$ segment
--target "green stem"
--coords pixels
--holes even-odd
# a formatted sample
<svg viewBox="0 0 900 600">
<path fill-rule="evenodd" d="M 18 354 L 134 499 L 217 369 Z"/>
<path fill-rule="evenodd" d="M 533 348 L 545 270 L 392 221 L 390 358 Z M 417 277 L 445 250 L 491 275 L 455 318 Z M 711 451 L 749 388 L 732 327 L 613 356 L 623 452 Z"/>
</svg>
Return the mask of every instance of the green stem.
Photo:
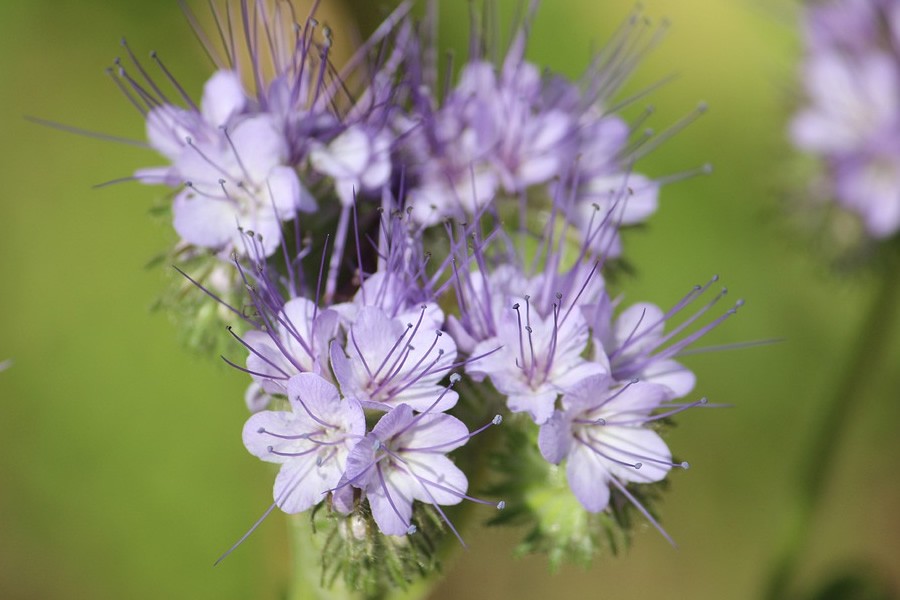
<svg viewBox="0 0 900 600">
<path fill-rule="evenodd" d="M 332 587 L 327 588 L 321 585 L 321 564 L 325 541 L 323 534 L 314 534 L 311 516 L 307 513 L 288 516 L 292 556 L 291 583 L 287 600 L 355 600 L 361 597 L 346 587 L 340 577 Z"/>
<path fill-rule="evenodd" d="M 858 392 L 862 383 L 878 370 L 879 360 L 887 348 L 900 302 L 900 277 L 893 276 L 898 261 L 894 260 L 885 265 L 873 302 L 858 335 L 855 348 L 847 355 L 850 363 L 828 404 L 824 406 L 824 416 L 805 451 L 798 480 L 799 484 L 792 512 L 788 515 L 789 523 L 783 530 L 781 549 L 769 578 L 765 598 L 772 600 L 782 600 L 789 597 L 790 589 L 796 571 L 808 543 L 816 510 L 822 498 L 829 474 L 833 473 L 842 433 L 846 428 L 853 408 L 858 405 Z"/>
</svg>

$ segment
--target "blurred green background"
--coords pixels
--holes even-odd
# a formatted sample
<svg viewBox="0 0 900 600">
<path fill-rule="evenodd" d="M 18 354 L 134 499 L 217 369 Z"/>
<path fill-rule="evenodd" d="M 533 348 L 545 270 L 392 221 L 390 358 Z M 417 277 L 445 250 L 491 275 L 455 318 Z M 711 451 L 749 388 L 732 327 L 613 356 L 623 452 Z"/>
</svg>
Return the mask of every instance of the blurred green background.
<svg viewBox="0 0 900 600">
<path fill-rule="evenodd" d="M 244 375 L 181 349 L 167 317 L 149 311 L 166 275 L 143 265 L 174 241 L 172 232 L 147 214 L 161 190 L 131 184 L 95 190 L 91 186 L 158 162 L 151 152 L 53 132 L 23 120 L 30 115 L 141 139 L 143 123 L 104 75 L 124 33 L 141 55 L 155 48 L 196 94 L 210 68 L 173 1 L 6 0 L 0 6 L 0 357 L 16 360 L 0 377 L 0 599 L 84 598 L 280 598 L 288 565 L 284 517 L 275 514 L 222 566 L 211 564 L 270 503 L 271 472 L 241 447 Z M 783 337 L 778 345 L 691 357 L 700 393 L 734 408 L 688 412 L 669 436 L 672 448 L 693 467 L 675 474 L 663 508 L 664 525 L 680 545 L 675 550 L 647 526 L 625 556 L 601 558 L 590 570 L 570 566 L 551 576 L 542 557 L 511 558 L 517 532 L 485 528 L 469 536 L 470 548 L 451 569 L 435 598 L 534 598 L 557 597 L 742 599 L 758 597 L 781 530 L 790 523 L 789 505 L 801 448 L 822 416 L 821 406 L 838 379 L 869 301 L 873 282 L 863 277 L 839 280 L 781 220 L 779 184 L 785 172 L 784 121 L 798 45 L 791 6 L 734 0 L 645 0 L 646 14 L 674 22 L 663 44 L 648 57 L 629 88 L 634 90 L 674 73 L 679 77 L 651 96 L 660 129 L 707 100 L 711 112 L 645 159 L 639 170 L 661 176 L 713 162 L 715 174 L 668 186 L 648 230 L 629 235 L 626 246 L 640 273 L 624 286 L 629 299 L 669 304 L 715 272 L 748 305 L 714 337 L 717 343 Z M 872 569 L 900 589 L 900 437 L 900 336 L 898 329 L 889 350 L 858 387 L 801 574 L 801 585 L 808 587 L 843 569 Z M 595 48 L 632 9 L 632 1 L 547 0 L 539 11 L 530 46 L 531 58 L 570 75 L 578 74 Z M 441 33 L 446 44 L 464 50 L 467 2 L 443 0 Z M 361 2 L 346 13 L 372 19 L 371 3 Z"/>
</svg>

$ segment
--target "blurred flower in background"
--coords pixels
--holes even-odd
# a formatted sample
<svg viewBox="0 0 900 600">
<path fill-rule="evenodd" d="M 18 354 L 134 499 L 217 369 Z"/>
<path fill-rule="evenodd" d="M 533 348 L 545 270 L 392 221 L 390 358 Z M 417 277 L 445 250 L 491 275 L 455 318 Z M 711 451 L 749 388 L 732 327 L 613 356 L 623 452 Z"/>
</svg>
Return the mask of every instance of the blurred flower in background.
<svg viewBox="0 0 900 600">
<path fill-rule="evenodd" d="M 803 104 L 791 122 L 790 137 L 797 148 L 817 155 L 825 172 L 825 187 L 815 192 L 832 196 L 840 205 L 858 216 L 867 234 L 876 239 L 892 237 L 900 228 L 900 6 L 892 0 L 826 0 L 806 3 L 804 17 L 805 55 L 802 66 Z"/>
</svg>

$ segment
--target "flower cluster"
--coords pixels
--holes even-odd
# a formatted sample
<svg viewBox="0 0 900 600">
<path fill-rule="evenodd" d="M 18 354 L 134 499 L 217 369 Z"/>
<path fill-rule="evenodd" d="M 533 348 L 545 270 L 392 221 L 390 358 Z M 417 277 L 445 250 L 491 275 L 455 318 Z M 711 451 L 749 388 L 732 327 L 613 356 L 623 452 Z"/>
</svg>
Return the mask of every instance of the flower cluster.
<svg viewBox="0 0 900 600">
<path fill-rule="evenodd" d="M 206 84 L 200 104 L 195 104 L 154 55 L 184 104 L 175 105 L 132 55 L 141 82 L 120 65 L 112 76 L 146 118 L 148 140 L 170 164 L 136 172 L 139 181 L 169 185 L 177 190 L 172 206 L 175 231 L 192 253 L 205 253 L 226 276 L 190 279 L 230 310 L 244 327 L 231 333 L 246 352 L 246 361 L 228 361 L 251 377 L 245 398 L 252 415 L 243 429 L 244 446 L 261 460 L 278 464 L 273 504 L 288 514 L 324 507 L 334 518 L 366 523 L 360 536 L 410 536 L 426 526 L 428 513 L 462 540 L 445 508 L 468 500 L 521 512 L 527 501 L 517 494 L 488 501 L 469 496 L 472 478 L 483 478 L 492 447 L 522 452 L 501 439 L 522 440 L 539 454 L 541 466 L 515 486 L 541 489 L 561 463 L 578 511 L 611 516 L 624 501 L 661 528 L 634 488 L 663 480 L 671 469 L 688 467 L 673 458 L 658 425 L 705 400 L 687 401 L 696 379 L 677 357 L 736 310 L 705 317 L 722 295 L 699 285 L 666 312 L 650 303 L 627 304 L 606 287 L 608 264 L 623 253 L 620 230 L 648 218 L 656 209 L 660 182 L 634 172 L 634 161 L 658 143 L 616 114 L 612 97 L 654 37 L 647 21 L 635 15 L 576 82 L 542 70 L 524 58 L 531 9 L 497 64 L 482 49 L 483 32 L 473 31 L 472 51 L 456 78 L 439 87 L 431 22 L 410 18 L 408 2 L 400 5 L 340 71 L 330 61 L 331 34 L 310 18 L 296 25 L 289 10 L 249 1 L 212 10 L 221 30 L 200 40 L 225 39 L 224 56 L 208 48 L 221 67 Z M 241 31 L 248 47 L 237 48 L 231 24 Z M 502 422 L 504 412 L 511 417 L 494 433 L 475 435 Z"/>
<path fill-rule="evenodd" d="M 806 101 L 793 120 L 790 133 L 794 144 L 801 149 L 819 155 L 827 170 L 828 191 L 845 208 L 858 215 L 869 235 L 874 238 L 888 238 L 900 230 L 900 85 L 900 8 L 892 0 L 834 0 L 809 5 L 805 12 L 806 57 L 803 67 L 803 85 Z"/>
</svg>

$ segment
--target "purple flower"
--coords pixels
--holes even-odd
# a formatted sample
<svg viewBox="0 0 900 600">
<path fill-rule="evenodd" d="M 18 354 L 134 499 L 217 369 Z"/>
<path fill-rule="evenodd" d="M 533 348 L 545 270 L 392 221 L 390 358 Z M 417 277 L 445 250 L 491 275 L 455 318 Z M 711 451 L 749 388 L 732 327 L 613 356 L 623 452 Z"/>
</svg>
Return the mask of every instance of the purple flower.
<svg viewBox="0 0 900 600">
<path fill-rule="evenodd" d="M 349 453 L 365 433 L 365 419 L 359 403 L 352 399 L 342 399 L 334 385 L 314 373 L 301 373 L 291 378 L 286 385 L 291 411 L 262 411 L 251 416 L 244 427 L 243 440 L 248 451 L 262 460 L 282 465 L 276 478 L 274 488 L 275 504 L 285 512 L 294 513 L 305 511 L 325 499 L 327 493 L 336 487 L 344 471 Z"/>
<path fill-rule="evenodd" d="M 405 535 L 416 530 L 411 521 L 413 500 L 434 505 L 454 505 L 466 498 L 468 483 L 466 476 L 445 454 L 465 444 L 471 436 L 466 426 L 456 418 L 445 414 L 414 414 L 412 407 L 402 403 L 382 417 L 372 430 L 352 451 L 347 461 L 345 482 L 364 491 L 374 518 L 381 532 L 388 535 Z"/>
<path fill-rule="evenodd" d="M 294 169 L 284 164 L 288 147 L 269 116 L 261 115 L 246 119 L 237 124 L 232 132 L 222 130 L 215 140 L 205 143 L 188 139 L 186 148 L 174 167 L 185 180 L 185 189 L 176 196 L 173 207 L 175 229 L 184 240 L 195 245 L 227 252 L 243 249 L 241 228 L 257 232 L 266 255 L 274 253 L 281 243 L 281 222 L 292 219 L 298 213 L 315 211 L 315 202 L 302 186 Z"/>
<path fill-rule="evenodd" d="M 670 395 L 664 386 L 641 382 L 619 385 L 607 376 L 602 375 L 584 380 L 581 385 L 563 397 L 563 411 L 557 411 L 539 430 L 539 448 L 544 458 L 555 465 L 566 460 L 566 479 L 575 496 L 588 512 L 600 512 L 609 505 L 611 487 L 623 494 L 659 528 L 656 522 L 625 488 L 627 483 L 650 483 L 663 480 L 673 466 L 688 468 L 687 463 L 673 463 L 670 449 L 658 434 L 647 427 L 658 419 L 681 411 L 693 405 L 685 405 L 661 414 L 652 415 Z"/>
<path fill-rule="evenodd" d="M 330 372 L 328 360 L 328 344 L 338 333 L 338 315 L 334 311 L 318 309 L 312 301 L 302 297 L 289 300 L 275 316 L 269 319 L 265 331 L 251 330 L 240 339 L 249 351 L 246 364 L 248 373 L 253 377 L 254 384 L 267 394 L 285 395 L 287 382 L 295 375 L 302 372 L 311 372 L 330 379 Z M 259 402 L 263 400 L 255 389 L 247 394 Z"/>
<path fill-rule="evenodd" d="M 362 308 L 349 329 L 345 347 L 333 342 L 331 349 L 331 366 L 345 396 L 355 397 L 364 408 L 386 411 L 401 404 L 407 405 L 420 412 L 433 411 L 441 412 L 452 408 L 458 400 L 458 393 L 438 384 L 456 364 L 456 346 L 451 337 L 434 328 L 424 319 L 427 309 L 422 307 L 417 321 L 407 323 L 390 317 L 375 307 Z"/>
<path fill-rule="evenodd" d="M 806 102 L 791 121 L 790 136 L 796 147 L 819 156 L 825 168 L 826 186 L 839 204 L 858 215 L 867 233 L 873 238 L 887 238 L 900 230 L 900 114 L 900 11 L 894 1 L 837 0 L 811 6 L 806 10 L 807 56 L 803 68 L 802 80 Z"/>
<path fill-rule="evenodd" d="M 288 146 L 274 119 L 266 114 L 244 114 L 249 102 L 235 71 L 222 70 L 216 73 L 206 84 L 201 109 L 183 109 L 170 104 L 157 105 L 147 114 L 147 134 L 151 145 L 172 162 L 171 166 L 138 170 L 134 177 L 143 182 L 185 186 L 173 201 L 174 227 L 185 242 L 227 254 L 242 249 L 240 226 L 260 234 L 267 255 L 275 251 L 281 239 L 281 222 L 292 219 L 299 211 L 309 212 L 315 209 L 315 202 L 302 185 L 295 170 L 287 165 Z"/>
<path fill-rule="evenodd" d="M 354 125 L 344 131 L 326 145 L 322 145 L 313 149 L 310 154 L 310 161 L 315 170 L 332 178 L 340 201 L 348 206 L 353 204 L 357 195 L 365 191 L 379 190 L 389 182 L 391 171 L 390 151 L 392 140 L 388 132 L 371 133 L 361 126 Z"/>
<path fill-rule="evenodd" d="M 816 152 L 831 154 L 857 152 L 896 129 L 900 115 L 900 76 L 896 58 L 878 51 L 868 52 L 860 56 L 848 56 L 842 53 L 824 51 L 811 57 L 805 65 L 804 84 L 811 104 L 796 115 L 791 125 L 791 136 L 797 147 Z"/>
<path fill-rule="evenodd" d="M 665 332 L 666 325 L 684 312 L 704 295 L 719 278 L 714 276 L 705 286 L 696 286 L 667 312 L 650 303 L 639 303 L 629 306 L 613 319 L 614 302 L 605 294 L 593 305 L 583 309 L 588 316 L 593 340 L 594 360 L 608 366 L 611 377 L 622 384 L 634 379 L 656 384 L 668 391 L 668 399 L 682 398 L 691 392 L 695 383 L 695 375 L 675 359 L 689 347 L 734 314 L 744 303 L 740 300 L 731 308 L 708 322 L 690 329 L 726 295 L 727 290 L 723 289 L 704 305 Z"/>
<path fill-rule="evenodd" d="M 580 312 L 574 311 L 561 315 L 559 305 L 554 305 L 552 314 L 544 317 L 532 309 L 529 296 L 513 304 L 498 322 L 498 335 L 475 346 L 472 354 L 483 357 L 468 364 L 466 370 L 477 382 L 488 376 L 497 390 L 507 396 L 507 405 L 512 412 L 528 412 L 537 424 L 542 424 L 552 415 L 558 395 L 570 390 L 587 377 L 607 373 L 603 365 L 581 358 L 589 342 L 589 329 Z"/>
</svg>

